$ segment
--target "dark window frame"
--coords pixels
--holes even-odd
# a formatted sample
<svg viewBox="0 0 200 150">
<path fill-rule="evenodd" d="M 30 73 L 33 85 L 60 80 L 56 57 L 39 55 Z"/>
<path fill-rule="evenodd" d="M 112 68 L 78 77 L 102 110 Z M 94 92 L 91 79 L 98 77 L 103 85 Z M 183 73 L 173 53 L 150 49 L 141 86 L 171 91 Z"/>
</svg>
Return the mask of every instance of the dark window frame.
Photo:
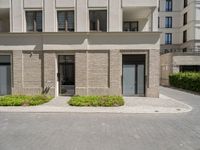
<svg viewBox="0 0 200 150">
<path fill-rule="evenodd" d="M 74 32 L 75 30 L 75 11 L 73 10 L 58 10 L 57 13 L 57 28 L 58 32 Z M 59 19 L 58 21 L 59 17 L 59 13 L 64 13 L 64 28 L 60 28 L 59 25 Z M 73 14 L 73 28 L 69 28 L 68 21 L 68 14 L 71 13 Z"/>
<path fill-rule="evenodd" d="M 173 18 L 170 16 L 166 16 L 165 19 L 165 28 L 172 28 L 173 24 Z"/>
<path fill-rule="evenodd" d="M 171 0 L 166 0 L 166 4 L 165 9 L 167 12 L 171 12 L 173 9 L 173 1 Z"/>
<path fill-rule="evenodd" d="M 200 65 L 180 65 L 180 72 L 200 72 Z"/>
<path fill-rule="evenodd" d="M 89 28 L 90 32 L 107 32 L 108 28 L 108 11 L 105 9 L 101 9 L 103 10 L 89 10 Z M 103 16 L 104 15 L 106 16 Z M 105 21 L 107 22 L 104 22 Z"/>
<path fill-rule="evenodd" d="M 183 33 L 183 43 L 187 42 L 187 30 L 184 30 Z"/>
<path fill-rule="evenodd" d="M 26 31 L 29 32 L 42 32 L 43 30 L 43 14 L 42 10 L 35 10 L 31 11 L 27 11 L 25 12 L 26 20 Z M 30 30 L 28 30 L 28 19 L 34 19 L 32 20 L 33 24 L 32 25 L 32 29 Z M 40 25 L 41 23 L 41 29 L 39 28 L 38 30 L 39 22 L 37 22 L 37 15 L 40 14 L 41 16 L 41 20 Z M 33 18 L 27 18 L 29 17 L 28 14 L 31 13 L 29 14 L 33 13 L 32 16 L 33 14 Z"/>
<path fill-rule="evenodd" d="M 187 13 L 188 12 L 184 13 L 183 18 L 183 25 L 187 25 Z"/>
<path fill-rule="evenodd" d="M 165 44 L 167 45 L 171 45 L 172 43 L 173 37 L 172 33 L 165 33 Z"/>
<path fill-rule="evenodd" d="M 188 5 L 188 0 L 184 0 L 184 7 L 185 9 Z"/>
<path fill-rule="evenodd" d="M 139 30 L 139 21 L 124 21 L 123 24 L 123 31 L 126 32 L 138 32 Z M 128 31 L 126 31 L 124 27 L 126 23 L 127 25 L 128 23 L 129 29 Z M 136 25 L 135 29 L 137 30 L 132 30 L 131 26 L 134 24 L 136 24 Z"/>
</svg>

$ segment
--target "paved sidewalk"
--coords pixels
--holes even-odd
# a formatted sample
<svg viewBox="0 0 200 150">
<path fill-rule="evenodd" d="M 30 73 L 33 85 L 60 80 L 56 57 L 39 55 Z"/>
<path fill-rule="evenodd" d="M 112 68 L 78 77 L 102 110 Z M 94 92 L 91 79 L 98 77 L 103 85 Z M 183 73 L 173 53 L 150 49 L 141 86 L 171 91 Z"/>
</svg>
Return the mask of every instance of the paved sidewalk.
<svg viewBox="0 0 200 150">
<path fill-rule="evenodd" d="M 55 98 L 51 101 L 45 104 L 38 106 L 29 106 L 23 107 L 25 106 L 13 107 L 0 107 L 0 112 L 20 112 L 41 113 L 47 113 L 45 112 L 54 113 L 70 112 L 89 113 L 179 113 L 188 112 L 192 110 L 192 107 L 184 103 L 160 94 L 160 98 L 156 98 L 138 97 L 124 97 L 125 103 L 125 105 L 120 107 L 73 107 L 68 105 L 66 101 L 70 99 L 70 97 L 57 97 Z"/>
</svg>

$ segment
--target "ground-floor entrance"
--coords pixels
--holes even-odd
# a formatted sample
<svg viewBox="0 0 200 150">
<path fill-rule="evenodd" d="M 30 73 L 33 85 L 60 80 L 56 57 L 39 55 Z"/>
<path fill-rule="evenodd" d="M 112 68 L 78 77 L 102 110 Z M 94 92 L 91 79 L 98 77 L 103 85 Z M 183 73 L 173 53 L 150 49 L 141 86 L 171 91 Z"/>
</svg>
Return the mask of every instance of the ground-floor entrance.
<svg viewBox="0 0 200 150">
<path fill-rule="evenodd" d="M 126 96 L 144 96 L 145 94 L 145 55 L 123 55 L 123 91 L 123 95 Z"/>
<path fill-rule="evenodd" d="M 57 77 L 58 75 L 59 89 L 59 95 L 64 96 L 70 95 L 74 95 L 75 93 L 75 59 L 74 55 L 59 55 L 58 58 L 58 72 Z"/>
<path fill-rule="evenodd" d="M 10 55 L 0 55 L 0 96 L 5 95 L 11 94 L 11 62 Z"/>
</svg>

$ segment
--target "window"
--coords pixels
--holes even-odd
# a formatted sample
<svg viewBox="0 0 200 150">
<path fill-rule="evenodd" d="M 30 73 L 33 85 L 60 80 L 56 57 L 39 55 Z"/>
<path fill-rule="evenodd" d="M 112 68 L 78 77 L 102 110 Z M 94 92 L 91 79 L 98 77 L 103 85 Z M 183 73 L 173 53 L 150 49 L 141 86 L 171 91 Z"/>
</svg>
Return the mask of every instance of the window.
<svg viewBox="0 0 200 150">
<path fill-rule="evenodd" d="M 173 3 L 172 0 L 166 0 L 166 11 L 172 11 L 172 9 L 173 5 L 172 7 Z"/>
<path fill-rule="evenodd" d="M 69 31 L 73 32 L 74 30 L 74 11 L 58 11 L 57 14 L 58 30 L 59 31 Z"/>
<path fill-rule="evenodd" d="M 180 72 L 200 72 L 200 65 L 186 65 L 188 66 L 184 65 L 181 65 L 180 68 Z"/>
<path fill-rule="evenodd" d="M 183 25 L 186 25 L 187 23 L 187 12 L 186 12 L 183 17 Z"/>
<path fill-rule="evenodd" d="M 90 31 L 101 31 L 106 32 L 107 30 L 107 11 L 105 10 L 91 10 L 89 11 L 90 25 Z"/>
<path fill-rule="evenodd" d="M 185 9 L 188 5 L 188 0 L 184 0 L 184 7 Z"/>
<path fill-rule="evenodd" d="M 166 33 L 165 36 L 165 44 L 172 44 L 172 33 Z"/>
<path fill-rule="evenodd" d="M 42 32 L 42 11 L 27 11 L 26 14 L 26 30 L 29 32 Z"/>
<path fill-rule="evenodd" d="M 183 52 L 187 52 L 187 48 L 183 48 L 182 50 Z"/>
<path fill-rule="evenodd" d="M 172 28 L 172 17 L 166 17 L 165 20 L 165 27 L 168 28 Z"/>
<path fill-rule="evenodd" d="M 123 31 L 128 31 L 126 32 L 131 31 L 138 31 L 138 21 L 126 21 L 128 22 L 124 22 L 123 25 Z"/>
<path fill-rule="evenodd" d="M 158 28 L 160 28 L 160 17 L 158 17 Z"/>
<path fill-rule="evenodd" d="M 183 31 L 183 42 L 184 44 L 187 40 L 187 30 Z"/>
</svg>

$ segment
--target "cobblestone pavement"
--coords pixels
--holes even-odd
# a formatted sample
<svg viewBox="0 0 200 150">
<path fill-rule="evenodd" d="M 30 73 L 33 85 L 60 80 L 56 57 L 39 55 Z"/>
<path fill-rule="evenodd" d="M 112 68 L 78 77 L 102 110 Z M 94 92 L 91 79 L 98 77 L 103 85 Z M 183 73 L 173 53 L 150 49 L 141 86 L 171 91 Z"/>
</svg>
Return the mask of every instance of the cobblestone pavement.
<svg viewBox="0 0 200 150">
<path fill-rule="evenodd" d="M 171 114 L 121 114 L 85 113 L 0 113 L 0 150 L 77 150 L 200 150 L 200 96 L 187 93 L 172 89 L 161 87 L 161 93 L 168 96 L 181 101 L 190 105 L 194 108 L 192 111 L 187 113 Z"/>
</svg>

